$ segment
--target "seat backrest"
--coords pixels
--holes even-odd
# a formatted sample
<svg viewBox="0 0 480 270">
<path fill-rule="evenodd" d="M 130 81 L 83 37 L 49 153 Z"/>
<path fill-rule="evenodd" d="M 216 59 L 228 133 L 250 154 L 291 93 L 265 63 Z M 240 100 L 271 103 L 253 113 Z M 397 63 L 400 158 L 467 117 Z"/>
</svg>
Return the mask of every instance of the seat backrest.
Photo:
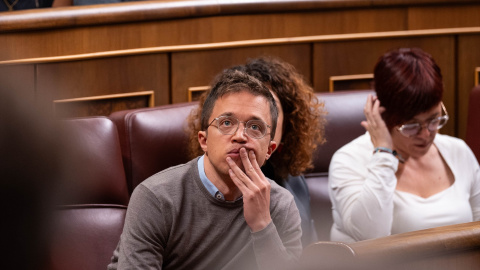
<svg viewBox="0 0 480 270">
<path fill-rule="evenodd" d="M 466 138 L 466 142 L 474 153 L 478 161 L 480 162 L 480 127 L 479 123 L 480 115 L 480 85 L 475 86 L 470 93 L 469 99 L 468 116 L 467 123 Z"/>
<path fill-rule="evenodd" d="M 61 126 L 65 128 L 67 138 L 66 142 L 63 160 L 64 182 L 63 197 L 60 204 L 114 204 L 127 205 L 129 199 L 126 182 L 125 173 L 123 166 L 120 145 L 117 130 L 113 122 L 106 117 L 89 117 L 87 118 L 80 118 L 61 120 Z"/>
<path fill-rule="evenodd" d="M 123 158 L 129 192 L 131 194 L 136 186 L 144 180 L 154 174 L 169 167 L 189 161 L 188 148 L 188 136 L 186 129 L 187 118 L 193 108 L 197 106 L 197 102 L 186 103 L 167 105 L 151 108 L 114 112 L 110 116 L 117 126 L 120 138 Z"/>
<path fill-rule="evenodd" d="M 60 124 L 66 138 L 63 142 L 62 172 L 62 197 L 59 203 L 59 209 L 53 212 L 52 246 L 50 253 L 50 269 L 58 270 L 63 269 L 106 269 L 118 242 L 122 231 L 129 197 L 117 128 L 113 122 L 107 117 L 89 117 L 61 120 Z"/>
<path fill-rule="evenodd" d="M 375 95 L 374 90 L 359 90 L 355 91 L 345 91 L 322 93 L 316 93 L 317 98 L 325 102 L 325 108 L 328 113 L 326 117 L 327 122 L 325 130 L 326 143 L 317 148 L 314 158 L 314 168 L 312 173 L 319 173 L 328 172 L 330 161 L 334 153 L 341 147 L 364 133 L 365 129 L 360 124 L 365 118 L 363 111 L 367 98 L 369 94 Z"/>
<path fill-rule="evenodd" d="M 363 110 L 368 94 L 375 94 L 372 90 L 343 91 L 323 93 L 316 93 L 317 98 L 325 103 L 325 108 L 328 113 L 326 117 L 327 122 L 325 129 L 325 134 L 326 142 L 315 150 L 313 163 L 315 167 L 305 174 L 311 198 L 311 204 L 312 218 L 314 219 L 319 240 L 329 240 L 330 229 L 333 223 L 331 208 L 331 204 L 328 193 L 328 172 L 331 159 L 334 153 L 341 147 L 351 141 L 365 132 L 365 129 L 360 125 L 361 121 L 365 119 Z"/>
<path fill-rule="evenodd" d="M 50 253 L 50 269 L 55 270 L 81 270 L 85 269 L 94 270 L 105 270 L 110 262 L 111 258 L 119 240 L 123 227 L 126 210 L 126 206 L 118 205 L 74 205 L 63 207 L 55 212 L 54 218 L 55 234 L 52 243 L 52 249 Z"/>
</svg>

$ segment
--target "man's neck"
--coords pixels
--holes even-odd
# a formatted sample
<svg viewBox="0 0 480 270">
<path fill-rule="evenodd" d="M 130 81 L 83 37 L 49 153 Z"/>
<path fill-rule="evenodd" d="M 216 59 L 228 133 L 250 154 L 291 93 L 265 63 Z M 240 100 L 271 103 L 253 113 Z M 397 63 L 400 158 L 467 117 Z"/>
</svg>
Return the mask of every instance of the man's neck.
<svg viewBox="0 0 480 270">
<path fill-rule="evenodd" d="M 204 166 L 205 174 L 215 187 L 217 187 L 219 191 L 223 194 L 226 201 L 233 201 L 241 197 L 243 195 L 238 188 L 233 182 L 228 174 L 223 174 L 218 171 L 210 162 L 207 157 L 204 160 Z"/>
</svg>

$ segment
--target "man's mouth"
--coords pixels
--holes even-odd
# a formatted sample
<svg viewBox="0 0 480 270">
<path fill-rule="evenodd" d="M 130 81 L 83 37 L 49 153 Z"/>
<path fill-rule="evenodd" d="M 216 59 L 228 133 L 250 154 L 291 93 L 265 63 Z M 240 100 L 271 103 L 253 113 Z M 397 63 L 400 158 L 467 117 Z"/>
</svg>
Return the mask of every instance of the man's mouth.
<svg viewBox="0 0 480 270">
<path fill-rule="evenodd" d="M 241 148 L 244 148 L 247 152 L 247 153 L 251 150 L 243 147 L 236 149 L 234 149 L 230 150 L 227 154 L 227 156 L 231 157 L 232 159 L 235 158 L 239 158 L 240 156 L 240 152 Z"/>
<path fill-rule="evenodd" d="M 240 157 L 240 149 L 234 149 L 230 151 L 227 154 L 227 156 L 231 157 L 233 160 L 233 158 L 237 158 Z"/>
</svg>

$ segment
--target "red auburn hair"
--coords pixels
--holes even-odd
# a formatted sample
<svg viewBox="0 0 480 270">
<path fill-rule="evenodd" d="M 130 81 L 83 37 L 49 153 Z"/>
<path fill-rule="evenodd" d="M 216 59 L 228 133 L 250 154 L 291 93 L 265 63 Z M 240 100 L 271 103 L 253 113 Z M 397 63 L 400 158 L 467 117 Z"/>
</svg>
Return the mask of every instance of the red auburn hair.
<svg viewBox="0 0 480 270">
<path fill-rule="evenodd" d="M 410 120 L 419 114 L 427 111 L 441 102 L 443 94 L 443 82 L 440 68 L 429 54 L 418 48 L 401 48 L 395 50 L 389 51 L 379 58 L 374 70 L 374 80 L 375 90 L 380 103 L 386 110 L 382 116 L 390 130 L 394 127 L 402 124 Z"/>
</svg>

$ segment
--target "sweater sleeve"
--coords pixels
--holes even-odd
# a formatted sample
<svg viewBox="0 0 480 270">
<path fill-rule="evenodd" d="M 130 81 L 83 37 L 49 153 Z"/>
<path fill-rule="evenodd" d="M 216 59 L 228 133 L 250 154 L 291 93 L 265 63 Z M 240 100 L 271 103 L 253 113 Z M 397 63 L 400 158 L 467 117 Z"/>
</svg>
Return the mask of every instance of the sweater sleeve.
<svg viewBox="0 0 480 270">
<path fill-rule="evenodd" d="M 168 207 L 162 207 L 152 192 L 140 184 L 133 193 L 129 203 L 124 227 L 119 244 L 118 261 L 118 265 L 117 269 L 162 269 L 164 249 L 166 245 L 167 233 L 165 229 L 165 218 L 158 218 L 168 216 L 161 211 Z"/>
<path fill-rule="evenodd" d="M 335 153 L 330 164 L 329 175 L 329 191 L 333 206 L 334 220 L 336 228 L 356 241 L 387 236 L 391 234 L 391 230 L 393 219 L 393 198 L 396 185 L 396 180 L 395 173 L 398 167 L 398 159 L 388 153 L 380 152 L 372 155 L 371 148 L 361 144 L 359 147 L 352 147 L 342 148 Z"/>
<path fill-rule="evenodd" d="M 273 219 L 273 221 L 262 230 L 252 234 L 254 252 L 258 267 L 261 270 L 284 269 L 295 269 L 295 265 L 302 251 L 301 236 L 302 234 L 301 229 L 299 212 L 292 198 L 286 210 L 280 219 Z"/>
</svg>

